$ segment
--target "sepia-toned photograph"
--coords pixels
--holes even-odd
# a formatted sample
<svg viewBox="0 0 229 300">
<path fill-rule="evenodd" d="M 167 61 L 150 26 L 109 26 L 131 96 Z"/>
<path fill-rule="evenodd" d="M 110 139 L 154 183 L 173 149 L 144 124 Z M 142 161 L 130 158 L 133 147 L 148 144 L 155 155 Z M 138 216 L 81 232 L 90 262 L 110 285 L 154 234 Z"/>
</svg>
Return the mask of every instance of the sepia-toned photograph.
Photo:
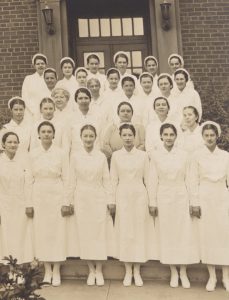
<svg viewBox="0 0 229 300">
<path fill-rule="evenodd" d="M 197 300 L 227 300 L 229 295 L 229 0 L 0 0 L 0 91 L 0 300 Z"/>
</svg>

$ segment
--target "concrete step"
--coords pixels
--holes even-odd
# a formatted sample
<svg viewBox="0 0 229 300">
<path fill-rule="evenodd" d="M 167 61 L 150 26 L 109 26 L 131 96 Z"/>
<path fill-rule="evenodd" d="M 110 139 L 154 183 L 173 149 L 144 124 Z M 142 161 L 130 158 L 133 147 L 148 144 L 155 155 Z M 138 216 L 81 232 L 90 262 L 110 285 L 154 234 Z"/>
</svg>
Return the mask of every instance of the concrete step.
<svg viewBox="0 0 229 300">
<path fill-rule="evenodd" d="M 78 259 L 72 258 L 62 264 L 61 269 L 61 275 L 63 279 L 86 279 L 88 275 L 88 269 L 86 261 Z M 147 280 L 165 280 L 169 281 L 170 277 L 170 270 L 168 265 L 164 265 L 157 261 L 149 261 L 141 266 L 141 272 L 143 279 Z M 103 268 L 104 278 L 112 280 L 123 280 L 124 276 L 124 267 L 123 263 L 114 259 L 110 259 L 104 263 Z M 197 264 L 188 266 L 188 275 L 191 282 L 207 282 L 208 278 L 208 274 L 206 266 L 201 264 Z M 222 277 L 220 267 L 217 267 L 217 276 L 220 281 Z"/>
</svg>

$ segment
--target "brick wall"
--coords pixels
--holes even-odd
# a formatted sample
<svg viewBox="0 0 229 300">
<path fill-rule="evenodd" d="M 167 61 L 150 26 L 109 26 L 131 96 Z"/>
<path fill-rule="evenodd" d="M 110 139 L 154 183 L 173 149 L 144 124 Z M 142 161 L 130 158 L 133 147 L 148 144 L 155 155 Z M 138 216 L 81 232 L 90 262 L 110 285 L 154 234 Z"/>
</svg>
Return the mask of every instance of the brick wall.
<svg viewBox="0 0 229 300">
<path fill-rule="evenodd" d="M 183 52 L 185 63 L 185 67 L 190 71 L 197 88 L 203 97 L 207 92 L 208 94 L 209 86 L 213 84 L 217 92 L 223 89 L 229 78 L 229 0 L 180 0 L 180 12 L 181 28 L 183 47 Z"/>
<path fill-rule="evenodd" d="M 11 96 L 20 95 L 22 83 L 25 75 L 33 72 L 31 65 L 31 58 L 34 53 L 38 52 L 38 30 L 36 1 L 28 0 L 1 0 L 0 3 L 0 78 L 0 110 L 3 112 L 8 100 Z"/>
</svg>

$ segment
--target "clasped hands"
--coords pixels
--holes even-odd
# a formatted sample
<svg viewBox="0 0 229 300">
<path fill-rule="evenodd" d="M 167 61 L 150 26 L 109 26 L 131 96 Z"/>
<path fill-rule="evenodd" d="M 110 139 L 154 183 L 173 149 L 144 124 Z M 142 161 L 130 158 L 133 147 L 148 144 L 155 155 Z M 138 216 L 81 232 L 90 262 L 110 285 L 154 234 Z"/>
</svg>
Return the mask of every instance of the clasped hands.
<svg viewBox="0 0 229 300">
<path fill-rule="evenodd" d="M 149 214 L 154 218 L 158 216 L 158 208 L 154 206 L 149 206 Z"/>
<path fill-rule="evenodd" d="M 200 219 L 201 217 L 201 207 L 199 206 L 190 206 L 190 210 L 189 208 L 190 212 L 190 216 L 192 217 L 195 217 Z"/>
</svg>

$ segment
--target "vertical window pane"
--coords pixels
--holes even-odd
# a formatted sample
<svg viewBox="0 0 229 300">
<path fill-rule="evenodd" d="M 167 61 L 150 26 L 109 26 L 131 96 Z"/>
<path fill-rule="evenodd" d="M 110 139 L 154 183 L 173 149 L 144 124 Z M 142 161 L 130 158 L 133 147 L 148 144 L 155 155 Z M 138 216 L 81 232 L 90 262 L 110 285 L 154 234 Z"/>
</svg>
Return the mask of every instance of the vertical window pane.
<svg viewBox="0 0 229 300">
<path fill-rule="evenodd" d="M 143 22 L 143 18 L 133 18 L 134 24 L 134 35 L 144 35 L 144 29 Z"/>
<path fill-rule="evenodd" d="M 123 18 L 122 21 L 123 31 L 123 35 L 125 36 L 129 36 L 133 35 L 132 24 L 132 19 L 130 18 Z"/>
<path fill-rule="evenodd" d="M 89 36 L 88 29 L 88 20 L 86 19 L 78 19 L 79 36 L 80 37 L 87 37 Z"/>
<path fill-rule="evenodd" d="M 91 19 L 89 20 L 90 32 L 90 36 L 93 37 L 98 37 L 99 35 L 99 20 L 97 19 Z"/>
<path fill-rule="evenodd" d="M 121 20 L 119 19 L 111 19 L 112 35 L 113 36 L 121 36 Z"/>
<path fill-rule="evenodd" d="M 110 20 L 108 19 L 100 19 L 101 29 L 101 36 L 106 37 L 104 36 L 109 36 L 111 35 L 110 30 Z"/>
<path fill-rule="evenodd" d="M 141 51 L 132 51 L 132 63 L 133 67 L 141 67 L 142 65 L 142 55 Z"/>
</svg>

